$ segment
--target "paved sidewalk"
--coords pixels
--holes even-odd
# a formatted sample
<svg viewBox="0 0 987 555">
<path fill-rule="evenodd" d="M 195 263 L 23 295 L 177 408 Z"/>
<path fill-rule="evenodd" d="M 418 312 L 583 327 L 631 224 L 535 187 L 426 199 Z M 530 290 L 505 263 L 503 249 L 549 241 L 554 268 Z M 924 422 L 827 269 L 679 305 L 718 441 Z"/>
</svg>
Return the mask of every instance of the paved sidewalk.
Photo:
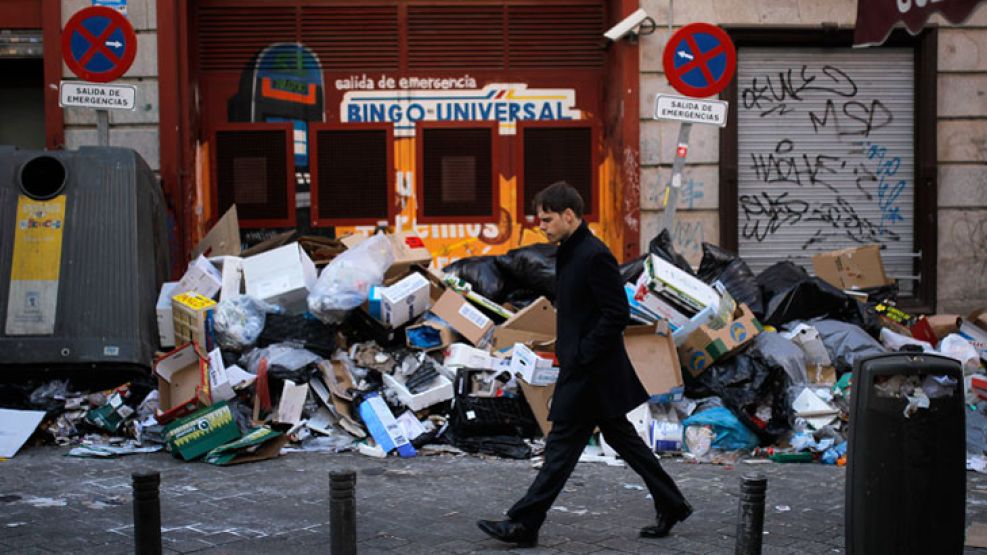
<svg viewBox="0 0 987 555">
<path fill-rule="evenodd" d="M 15 458 L 0 463 L 0 553 L 132 553 L 131 471 L 160 470 L 163 534 L 165 553 L 328 553 L 328 471 L 340 468 L 356 469 L 359 553 L 441 554 L 446 553 L 507 553 L 511 547 L 485 537 L 474 525 L 477 518 L 498 518 L 535 476 L 529 462 L 451 455 L 379 460 L 352 454 L 291 453 L 274 460 L 223 468 L 201 463 L 183 463 L 163 453 L 108 460 L 77 459 L 63 456 L 66 448 L 27 448 Z M 739 476 L 759 470 L 769 477 L 763 553 L 843 553 L 844 469 L 820 465 L 740 465 L 733 467 L 689 464 L 677 459 L 664 463 L 697 510 L 689 520 L 674 529 L 671 538 L 647 540 L 637 538 L 637 529 L 650 523 L 653 515 L 643 487 L 632 470 L 598 464 L 580 464 L 542 529 L 541 547 L 518 553 L 733 553 Z M 968 520 L 987 521 L 987 477 L 968 472 Z"/>
</svg>

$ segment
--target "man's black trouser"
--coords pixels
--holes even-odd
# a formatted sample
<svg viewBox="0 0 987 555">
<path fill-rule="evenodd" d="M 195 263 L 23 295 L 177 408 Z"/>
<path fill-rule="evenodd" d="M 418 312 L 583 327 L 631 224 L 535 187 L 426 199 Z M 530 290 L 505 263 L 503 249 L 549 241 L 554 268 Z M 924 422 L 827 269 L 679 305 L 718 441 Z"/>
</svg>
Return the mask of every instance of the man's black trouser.
<svg viewBox="0 0 987 555">
<path fill-rule="evenodd" d="M 547 512 L 565 485 L 595 428 L 599 427 L 606 441 L 634 471 L 642 477 L 651 494 L 657 511 L 672 515 L 681 513 L 685 507 L 685 500 L 672 478 L 662 469 L 658 460 L 634 429 L 625 416 L 596 422 L 554 422 L 546 442 L 544 463 L 525 496 L 506 513 L 512 520 L 520 522 L 530 529 L 537 530 L 545 520 Z"/>
</svg>

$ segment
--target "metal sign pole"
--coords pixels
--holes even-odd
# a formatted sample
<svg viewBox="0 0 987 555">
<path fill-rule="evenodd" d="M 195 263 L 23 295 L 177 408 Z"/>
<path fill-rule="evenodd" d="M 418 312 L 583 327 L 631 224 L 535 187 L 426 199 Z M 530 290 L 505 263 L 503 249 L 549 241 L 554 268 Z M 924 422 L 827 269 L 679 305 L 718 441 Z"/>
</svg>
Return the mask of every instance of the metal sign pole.
<svg viewBox="0 0 987 555">
<path fill-rule="evenodd" d="M 682 122 L 679 129 L 675 159 L 674 160 L 670 182 L 666 187 L 664 197 L 664 215 L 661 228 L 668 229 L 670 233 L 674 233 L 674 220 L 678 202 L 678 197 L 682 184 L 682 173 L 688 149 L 688 141 L 692 126 L 692 123 L 686 122 Z"/>
<path fill-rule="evenodd" d="M 97 119 L 97 134 L 98 146 L 109 146 L 109 132 L 108 111 L 103 109 L 96 109 Z"/>
</svg>

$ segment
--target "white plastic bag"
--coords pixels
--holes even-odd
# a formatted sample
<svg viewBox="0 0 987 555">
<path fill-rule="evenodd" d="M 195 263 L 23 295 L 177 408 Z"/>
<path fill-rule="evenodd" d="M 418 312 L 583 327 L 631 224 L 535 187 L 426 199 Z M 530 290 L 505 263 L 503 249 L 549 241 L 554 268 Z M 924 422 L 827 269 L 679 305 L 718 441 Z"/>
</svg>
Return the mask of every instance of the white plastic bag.
<svg viewBox="0 0 987 555">
<path fill-rule="evenodd" d="M 961 362 L 965 374 L 977 373 L 981 367 L 979 354 L 976 349 L 968 340 L 957 334 L 948 334 L 941 342 L 939 346 L 939 351 L 946 356 L 952 358 Z"/>
<path fill-rule="evenodd" d="M 379 233 L 337 256 L 322 272 L 307 298 L 309 310 L 324 323 L 338 323 L 342 321 L 349 310 L 357 307 L 367 300 L 370 287 L 381 284 L 385 273 L 394 261 L 394 256 L 390 244 L 385 235 Z"/>
<path fill-rule="evenodd" d="M 216 336 L 217 341 L 222 348 L 238 351 L 255 343 L 264 329 L 266 314 L 271 313 L 283 313 L 281 306 L 271 304 L 246 295 L 241 295 L 233 298 L 222 300 L 217 306 L 214 319 Z"/>
</svg>

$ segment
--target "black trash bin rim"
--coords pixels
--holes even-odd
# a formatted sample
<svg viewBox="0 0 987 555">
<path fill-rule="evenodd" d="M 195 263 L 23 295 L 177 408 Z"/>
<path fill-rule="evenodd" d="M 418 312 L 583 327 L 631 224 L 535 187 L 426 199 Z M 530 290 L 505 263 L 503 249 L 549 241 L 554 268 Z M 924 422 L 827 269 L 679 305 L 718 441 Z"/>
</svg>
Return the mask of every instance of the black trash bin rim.
<svg viewBox="0 0 987 555">
<path fill-rule="evenodd" d="M 28 160 L 18 168 L 17 183 L 21 192 L 32 199 L 42 201 L 51 199 L 58 195 L 63 191 L 68 180 L 68 169 L 64 163 L 59 159 L 46 153 L 34 157 Z M 47 186 L 34 186 L 37 184 L 27 183 L 24 181 L 25 173 L 33 170 L 39 164 L 52 164 L 60 169 L 61 174 L 61 178 L 55 187 Z M 28 173 L 27 176 L 30 177 L 34 174 Z"/>
</svg>

